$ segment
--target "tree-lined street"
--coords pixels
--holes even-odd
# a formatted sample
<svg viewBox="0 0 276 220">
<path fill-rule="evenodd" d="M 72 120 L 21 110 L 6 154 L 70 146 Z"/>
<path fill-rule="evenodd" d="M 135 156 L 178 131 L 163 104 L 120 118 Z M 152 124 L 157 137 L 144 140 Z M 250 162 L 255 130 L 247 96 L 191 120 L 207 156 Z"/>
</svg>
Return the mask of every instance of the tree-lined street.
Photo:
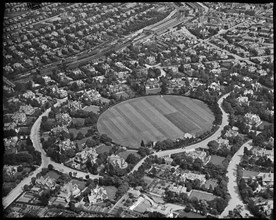
<svg viewBox="0 0 276 220">
<path fill-rule="evenodd" d="M 252 147 L 252 140 L 249 140 L 241 146 L 241 147 L 235 154 L 232 158 L 228 166 L 227 170 L 227 174 L 226 174 L 229 179 L 228 186 L 228 192 L 230 193 L 231 199 L 228 204 L 228 205 L 222 213 L 221 212 L 220 218 L 224 218 L 228 215 L 229 211 L 237 207 L 235 206 L 241 205 L 243 208 L 240 214 L 244 217 L 246 214 L 250 216 L 251 215 L 247 208 L 244 204 L 241 198 L 238 187 L 237 180 L 237 166 L 241 161 L 242 156 L 244 151 L 244 148 L 247 147 L 249 151 Z"/>
<path fill-rule="evenodd" d="M 31 178 L 36 176 L 40 171 L 41 173 L 42 168 L 47 168 L 49 164 L 52 164 L 54 168 L 55 169 L 63 173 L 76 172 L 76 177 L 85 179 L 88 174 L 91 179 L 95 179 L 99 178 L 99 175 L 93 175 L 89 173 L 78 171 L 65 166 L 62 164 L 57 163 L 51 160 L 51 158 L 47 156 L 45 152 L 41 143 L 40 136 L 40 129 L 41 121 L 43 116 L 47 116 L 51 110 L 51 108 L 49 108 L 41 115 L 38 118 L 33 125 L 31 131 L 30 138 L 33 143 L 34 148 L 41 153 L 41 158 L 42 162 L 40 166 L 29 176 L 21 181 L 7 196 L 2 199 L 3 207 L 4 209 L 8 207 L 23 191 L 23 186 L 27 184 L 28 186 L 31 181 Z M 63 99 L 60 100 L 53 106 L 56 107 L 63 103 L 67 101 L 67 97 Z"/>
</svg>

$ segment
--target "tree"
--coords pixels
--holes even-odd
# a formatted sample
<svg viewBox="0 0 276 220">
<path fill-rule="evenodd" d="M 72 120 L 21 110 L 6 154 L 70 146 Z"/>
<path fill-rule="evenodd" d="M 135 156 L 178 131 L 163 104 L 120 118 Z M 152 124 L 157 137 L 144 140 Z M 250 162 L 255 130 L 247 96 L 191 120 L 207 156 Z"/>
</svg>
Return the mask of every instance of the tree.
<svg viewBox="0 0 276 220">
<path fill-rule="evenodd" d="M 37 178 L 33 177 L 31 179 L 32 184 L 35 185 L 36 179 Z"/>
<path fill-rule="evenodd" d="M 97 141 L 95 141 L 95 140 L 91 138 L 92 139 L 87 139 L 86 142 L 86 146 L 90 148 L 92 148 L 96 146 L 97 145 Z"/>
<path fill-rule="evenodd" d="M 80 131 L 77 133 L 76 139 L 79 140 L 83 139 L 84 137 L 83 133 Z"/>
<path fill-rule="evenodd" d="M 100 137 L 100 141 L 104 143 L 111 142 L 112 142 L 112 139 L 105 134 L 102 134 Z"/>
<path fill-rule="evenodd" d="M 153 211 L 155 212 L 149 212 L 148 217 L 151 218 L 165 218 L 167 217 L 163 214 L 159 212 Z"/>
<path fill-rule="evenodd" d="M 167 94 L 168 90 L 168 84 L 164 81 L 161 85 L 160 87 L 161 89 L 160 93 L 163 94 Z"/>
<path fill-rule="evenodd" d="M 188 203 L 185 208 L 184 211 L 186 212 L 190 212 L 192 209 L 193 208 L 191 204 L 189 203 Z"/>
<path fill-rule="evenodd" d="M 23 188 L 24 190 L 25 191 L 29 191 L 29 187 L 26 183 Z"/>
<path fill-rule="evenodd" d="M 207 145 L 209 148 L 210 154 L 216 154 L 217 150 L 218 150 L 219 146 L 218 142 L 214 140 L 210 141 Z"/>
<path fill-rule="evenodd" d="M 193 168 L 198 171 L 200 171 L 202 169 L 203 165 L 203 163 L 201 159 L 197 158 L 196 158 L 193 163 Z"/>
<path fill-rule="evenodd" d="M 17 172 L 22 172 L 23 171 L 23 167 L 21 166 L 20 165 L 17 169 Z"/>
<path fill-rule="evenodd" d="M 48 167 L 49 172 L 50 170 L 54 170 L 52 169 L 54 168 L 52 164 L 49 164 Z"/>
<path fill-rule="evenodd" d="M 223 211 L 227 205 L 227 203 L 224 199 L 220 198 L 216 198 L 215 201 L 216 199 L 216 204 L 217 210 L 219 213 L 223 212 Z"/>
<path fill-rule="evenodd" d="M 138 158 L 133 154 L 131 152 L 131 155 L 130 153 L 126 159 L 126 162 L 132 164 L 136 164 L 139 160 L 139 158 Z"/>
<path fill-rule="evenodd" d="M 42 116 L 41 122 L 44 123 L 47 121 L 48 117 L 46 116 Z"/>
<path fill-rule="evenodd" d="M 190 192 L 192 190 L 192 186 L 189 182 L 186 184 L 187 192 Z"/>
<path fill-rule="evenodd" d="M 47 174 L 48 170 L 48 168 L 42 168 L 42 171 L 41 172 L 43 176 Z"/>
<path fill-rule="evenodd" d="M 140 145 L 141 147 L 145 147 L 144 141 L 142 140 Z"/>
<path fill-rule="evenodd" d="M 143 157 L 147 156 L 148 154 L 149 156 L 150 151 L 151 150 L 145 147 L 140 147 L 137 152 L 139 154 Z"/>
</svg>

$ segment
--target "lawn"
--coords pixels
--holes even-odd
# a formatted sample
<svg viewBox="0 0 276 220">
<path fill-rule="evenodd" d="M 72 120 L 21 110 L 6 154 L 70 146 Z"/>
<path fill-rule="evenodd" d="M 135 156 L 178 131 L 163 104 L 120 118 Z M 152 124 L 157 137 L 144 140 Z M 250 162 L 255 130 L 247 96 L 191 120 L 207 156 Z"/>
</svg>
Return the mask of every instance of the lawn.
<svg viewBox="0 0 276 220">
<path fill-rule="evenodd" d="M 140 155 L 137 153 L 133 151 L 122 151 L 124 152 L 120 152 L 118 155 L 123 158 L 125 159 L 129 156 L 128 155 L 132 153 L 133 154 L 137 157 L 140 158 Z"/>
<path fill-rule="evenodd" d="M 199 201 L 200 199 L 203 200 L 210 201 L 216 198 L 216 196 L 210 193 L 202 191 L 196 190 L 192 190 L 189 196 L 190 199 L 194 197 L 196 197 Z"/>
<path fill-rule="evenodd" d="M 145 175 L 143 178 L 144 182 L 148 185 L 147 186 L 151 184 L 152 183 L 154 179 Z"/>
<path fill-rule="evenodd" d="M 199 135 L 211 129 L 214 118 L 213 114 L 206 104 L 198 100 L 194 100 L 188 97 L 172 95 L 162 96 L 157 95 L 155 96 L 148 96 L 131 99 L 120 103 L 106 110 L 99 118 L 97 125 L 98 130 L 102 134 L 107 134 L 114 142 L 127 147 L 136 148 L 140 147 L 141 139 L 145 142 L 152 141 L 160 141 L 169 138 L 173 140 L 183 137 L 186 132 L 195 135 Z"/>
<path fill-rule="evenodd" d="M 107 193 L 109 199 L 111 200 L 115 199 L 115 195 L 117 191 L 117 188 L 113 186 L 104 186 L 105 189 Z"/>
<path fill-rule="evenodd" d="M 83 126 L 85 121 L 85 119 L 83 118 L 72 118 L 72 123 L 77 124 L 79 124 Z"/>
<path fill-rule="evenodd" d="M 223 157 L 215 155 L 211 155 L 211 159 L 210 159 L 209 163 L 212 163 L 217 166 L 223 166 L 223 164 L 222 163 L 225 158 L 226 157 Z"/>
<path fill-rule="evenodd" d="M 74 140 L 74 144 L 75 142 L 78 146 L 79 150 L 80 150 L 84 149 L 82 148 L 82 144 L 86 143 L 87 140 L 91 138 L 89 137 L 85 137 L 87 138 L 84 138 L 80 140 Z"/>
<path fill-rule="evenodd" d="M 272 123 L 266 121 L 262 121 L 262 122 L 258 127 L 258 129 L 263 130 L 265 127 L 266 126 L 272 125 Z"/>
<path fill-rule="evenodd" d="M 76 185 L 75 184 L 79 186 L 77 187 L 81 190 L 83 190 L 85 187 L 86 182 L 85 181 L 81 181 L 74 179 L 70 181 L 72 184 L 72 185 Z"/>
<path fill-rule="evenodd" d="M 93 105 L 89 105 L 91 106 L 86 106 L 82 109 L 85 111 L 89 112 L 98 113 L 100 109 L 99 106 Z"/>
<path fill-rule="evenodd" d="M 69 132 L 74 134 L 75 136 L 76 137 L 79 131 L 84 135 L 85 135 L 90 128 L 91 127 L 82 127 L 78 129 L 74 128 L 69 128 Z"/>
<path fill-rule="evenodd" d="M 110 146 L 108 146 L 103 144 L 99 146 L 96 148 L 96 151 L 98 154 L 106 152 L 109 153 L 109 151 L 110 151 L 112 147 Z"/>
</svg>

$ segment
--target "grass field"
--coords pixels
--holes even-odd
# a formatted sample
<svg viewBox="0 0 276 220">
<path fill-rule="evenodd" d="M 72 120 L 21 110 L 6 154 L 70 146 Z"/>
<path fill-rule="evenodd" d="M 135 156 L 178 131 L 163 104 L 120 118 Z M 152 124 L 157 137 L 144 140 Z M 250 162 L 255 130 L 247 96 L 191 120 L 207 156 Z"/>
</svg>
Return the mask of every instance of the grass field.
<svg viewBox="0 0 276 220">
<path fill-rule="evenodd" d="M 202 191 L 196 190 L 192 190 L 189 196 L 190 199 L 194 197 L 196 197 L 199 201 L 199 199 L 203 200 L 210 201 L 216 198 L 216 196 L 210 193 Z"/>
<path fill-rule="evenodd" d="M 124 152 L 120 152 L 118 155 L 124 159 L 126 160 L 128 156 L 128 155 L 132 153 L 133 154 L 137 157 L 140 158 L 140 155 L 137 153 L 133 151 L 122 151 Z"/>
<path fill-rule="evenodd" d="M 219 166 L 223 166 L 223 164 L 222 163 L 225 158 L 225 157 L 218 156 L 216 155 L 212 155 L 210 160 L 209 163 L 213 163 L 215 165 Z"/>
<path fill-rule="evenodd" d="M 205 103 L 187 97 L 172 95 L 162 96 L 156 95 L 158 96 L 149 96 L 132 99 L 122 102 L 112 107 L 103 113 L 99 118 L 97 125 L 98 129 L 101 134 L 106 134 L 112 138 L 113 142 L 129 147 L 135 148 L 139 148 L 142 139 L 145 143 L 151 141 L 160 141 L 169 138 L 173 140 L 180 138 L 186 133 L 197 135 L 204 133 L 206 131 L 211 129 L 214 119 L 214 115 Z"/>
<path fill-rule="evenodd" d="M 106 152 L 109 153 L 109 151 L 110 151 L 112 147 L 110 146 L 104 145 L 104 144 L 96 148 L 97 155 L 98 154 Z"/>
<path fill-rule="evenodd" d="M 113 186 L 104 186 L 105 189 L 107 193 L 109 199 L 113 200 L 114 198 L 115 200 L 116 191 L 117 193 L 117 188 Z"/>
</svg>

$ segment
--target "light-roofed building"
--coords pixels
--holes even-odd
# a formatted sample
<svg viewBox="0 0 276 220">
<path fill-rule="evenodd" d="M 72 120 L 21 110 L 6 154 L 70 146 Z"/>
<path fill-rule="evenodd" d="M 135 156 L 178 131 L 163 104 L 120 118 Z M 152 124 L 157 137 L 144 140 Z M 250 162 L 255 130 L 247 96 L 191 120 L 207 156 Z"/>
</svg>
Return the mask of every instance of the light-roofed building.
<svg viewBox="0 0 276 220">
<path fill-rule="evenodd" d="M 115 167 L 119 167 L 119 168 L 123 169 L 127 168 L 128 164 L 129 163 L 125 162 L 125 160 L 118 155 L 116 155 L 112 154 L 112 155 L 108 157 L 108 159 L 109 163 L 110 163 Z"/>
</svg>

